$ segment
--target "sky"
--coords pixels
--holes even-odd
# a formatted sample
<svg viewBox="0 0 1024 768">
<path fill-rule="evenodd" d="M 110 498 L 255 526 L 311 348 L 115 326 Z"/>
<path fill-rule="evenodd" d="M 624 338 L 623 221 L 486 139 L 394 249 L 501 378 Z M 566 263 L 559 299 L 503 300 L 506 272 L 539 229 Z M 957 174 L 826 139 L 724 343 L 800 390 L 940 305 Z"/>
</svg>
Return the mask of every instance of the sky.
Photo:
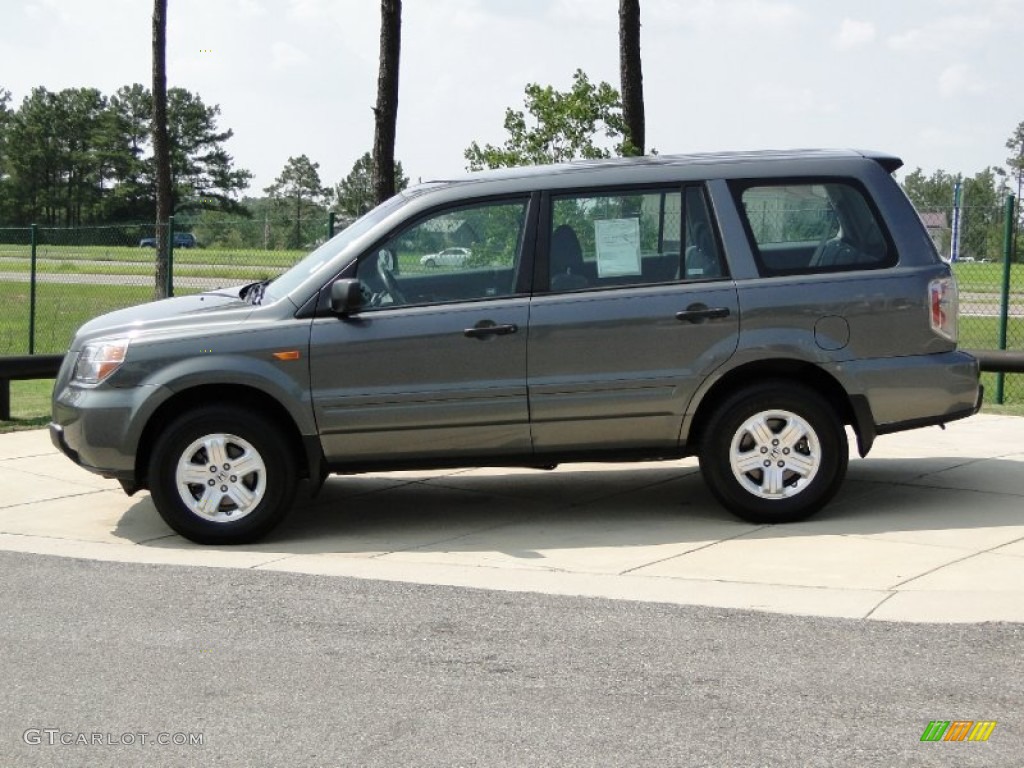
<svg viewBox="0 0 1024 768">
<path fill-rule="evenodd" d="M 641 0 L 641 41 L 648 146 L 663 154 L 729 150 L 847 147 L 885 151 L 902 157 L 908 170 L 975 173 L 990 165 L 1005 166 L 1007 137 L 1024 118 L 1019 46 L 1024 36 L 1024 0 Z M 290 157 L 304 154 L 318 164 L 322 183 L 334 186 L 372 146 L 379 45 L 380 7 L 374 0 L 168 0 L 168 85 L 185 87 L 221 109 L 219 126 L 235 131 L 225 149 L 255 176 L 247 194 L 258 195 L 278 176 Z M 523 87 L 532 82 L 567 90 L 577 67 L 619 88 L 616 0 L 404 0 L 396 156 L 413 182 L 464 174 L 464 151 L 471 142 L 502 144 L 505 108 L 523 108 Z M 151 0 L 0 0 L 0 87 L 11 91 L 15 106 L 34 88 L 97 87 L 108 96 L 125 83 L 151 84 Z"/>
</svg>

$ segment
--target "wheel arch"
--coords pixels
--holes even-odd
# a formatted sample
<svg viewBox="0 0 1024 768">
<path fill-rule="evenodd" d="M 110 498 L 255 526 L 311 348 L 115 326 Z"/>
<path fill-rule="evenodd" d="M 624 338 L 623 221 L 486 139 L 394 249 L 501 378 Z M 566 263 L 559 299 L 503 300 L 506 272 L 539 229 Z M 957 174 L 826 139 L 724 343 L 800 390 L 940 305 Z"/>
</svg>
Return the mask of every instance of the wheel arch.
<svg viewBox="0 0 1024 768">
<path fill-rule="evenodd" d="M 806 386 L 818 392 L 834 410 L 841 423 L 852 426 L 858 440 L 858 448 L 861 456 L 867 455 L 875 438 L 875 429 L 869 405 L 865 397 L 858 395 L 849 395 L 838 380 L 819 366 L 808 362 L 790 359 L 773 359 L 747 363 L 729 371 L 716 380 L 702 397 L 689 425 L 686 441 L 689 453 L 699 452 L 707 425 L 712 415 L 725 400 L 738 390 L 753 383 L 770 379 L 790 381 Z"/>
<path fill-rule="evenodd" d="M 240 384 L 207 384 L 189 388 L 176 393 L 161 404 L 147 421 L 139 442 L 135 459 L 135 475 L 139 488 L 149 488 L 148 467 L 158 435 L 176 418 L 191 409 L 219 404 L 253 410 L 270 419 L 280 427 L 297 461 L 298 476 L 318 480 L 322 479 L 324 463 L 318 440 L 303 437 L 291 414 L 279 401 L 265 392 L 254 387 Z"/>
</svg>

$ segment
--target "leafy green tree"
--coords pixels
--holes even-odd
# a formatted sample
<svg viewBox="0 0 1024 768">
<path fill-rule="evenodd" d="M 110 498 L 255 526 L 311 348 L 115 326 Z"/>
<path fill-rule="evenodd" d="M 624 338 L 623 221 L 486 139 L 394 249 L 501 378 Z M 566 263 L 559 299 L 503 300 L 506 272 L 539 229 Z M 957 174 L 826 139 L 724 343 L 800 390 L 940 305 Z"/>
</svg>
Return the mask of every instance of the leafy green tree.
<svg viewBox="0 0 1024 768">
<path fill-rule="evenodd" d="M 563 162 L 579 158 L 604 158 L 622 154 L 625 148 L 625 125 L 622 114 L 622 104 L 618 91 L 605 81 L 594 86 L 582 70 L 576 70 L 570 91 L 562 92 L 532 82 L 525 87 L 525 112 L 507 108 L 504 125 L 509 137 L 501 147 L 488 144 L 481 148 L 475 140 L 464 152 L 470 170 Z M 607 140 L 616 141 L 611 150 L 595 141 L 601 134 Z"/>
<path fill-rule="evenodd" d="M 143 220 L 152 216 L 152 162 L 146 158 L 150 144 L 152 101 L 151 92 L 139 83 L 121 87 L 109 98 L 105 129 L 107 138 L 104 144 L 107 164 L 114 180 L 105 201 L 104 219 L 116 221 Z"/>
<path fill-rule="evenodd" d="M 952 228 L 954 188 L 957 183 L 961 183 L 960 254 L 964 257 L 996 261 L 1002 259 L 1002 234 L 1003 220 L 1002 203 L 1008 191 L 1005 171 L 991 166 L 970 177 L 938 170 L 927 178 L 919 167 L 904 179 L 902 185 L 905 192 L 920 213 L 943 213 L 947 228 Z M 939 248 L 948 253 L 952 230 L 947 229 Z"/>
<path fill-rule="evenodd" d="M 151 112 L 153 100 L 149 89 L 137 84 L 122 87 L 109 99 L 93 88 L 78 88 L 52 92 L 42 87 L 34 88 L 15 111 L 10 110 L 5 90 L 0 111 L 0 191 L 3 201 L 3 224 L 25 225 L 33 222 L 52 225 L 145 220 L 154 217 L 156 178 Z M 199 97 L 183 89 L 170 89 L 168 104 L 171 191 L 169 212 L 190 213 L 207 208 L 245 214 L 234 198 L 249 184 L 250 172 L 235 168 L 222 143 L 233 134 L 217 129 L 218 107 L 207 107 Z"/>
<path fill-rule="evenodd" d="M 1017 182 L 1017 191 L 1019 196 L 1024 178 L 1024 120 L 1015 129 L 1007 141 L 1005 145 L 1007 149 L 1011 150 L 1011 154 L 1007 159 L 1007 165 L 1010 169 L 1013 176 Z"/>
<path fill-rule="evenodd" d="M 350 173 L 334 187 L 335 210 L 345 218 L 352 220 L 365 214 L 376 205 L 376 197 L 374 187 L 374 169 L 372 155 L 368 151 L 355 162 Z M 395 161 L 394 192 L 400 192 L 408 187 L 409 180 L 405 175 L 400 161 Z"/>
<path fill-rule="evenodd" d="M 69 88 L 56 93 L 43 88 L 34 88 L 11 117 L 6 135 L 6 161 L 14 223 L 76 224 L 88 219 L 98 199 L 102 173 L 96 157 L 99 117 L 105 109 L 105 100 L 95 88 Z"/>
<path fill-rule="evenodd" d="M 231 157 L 222 145 L 234 135 L 231 129 L 220 130 L 217 125 L 220 106 L 206 106 L 199 96 L 181 88 L 173 88 L 168 90 L 168 128 L 171 151 L 171 171 L 173 208 L 175 212 L 187 209 L 216 208 L 231 211 L 242 211 L 234 199 L 235 194 L 247 188 L 253 175 L 248 170 L 235 168 Z"/>
<path fill-rule="evenodd" d="M 312 161 L 304 154 L 298 157 L 290 157 L 283 170 L 274 183 L 266 188 L 265 192 L 273 199 L 281 202 L 294 217 L 294 234 L 288 247 L 297 248 L 303 246 L 302 227 L 303 215 L 314 211 L 323 212 L 323 205 L 329 194 L 329 190 L 323 187 L 318 171 L 319 164 Z"/>
<path fill-rule="evenodd" d="M 999 168 L 990 167 L 963 181 L 963 212 L 961 230 L 961 252 L 964 256 L 995 261 L 1002 261 L 1004 209 L 1002 204 L 1008 193 L 1005 171 Z"/>
<path fill-rule="evenodd" d="M 926 177 L 920 167 L 916 169 L 906 177 L 902 183 L 902 187 L 909 198 L 919 212 L 945 212 L 947 216 L 953 205 L 953 191 L 955 182 L 963 180 L 961 175 L 954 176 L 940 169 L 934 172 L 930 177 Z"/>
<path fill-rule="evenodd" d="M 1015 259 L 1019 260 L 1019 252 L 1017 248 L 1020 231 L 1024 222 L 1023 209 L 1020 198 L 1024 184 L 1024 121 L 1021 121 L 1008 139 L 1005 146 L 1012 151 L 1006 162 L 1016 182 L 1016 217 L 1013 246 L 1015 253 Z"/>
</svg>

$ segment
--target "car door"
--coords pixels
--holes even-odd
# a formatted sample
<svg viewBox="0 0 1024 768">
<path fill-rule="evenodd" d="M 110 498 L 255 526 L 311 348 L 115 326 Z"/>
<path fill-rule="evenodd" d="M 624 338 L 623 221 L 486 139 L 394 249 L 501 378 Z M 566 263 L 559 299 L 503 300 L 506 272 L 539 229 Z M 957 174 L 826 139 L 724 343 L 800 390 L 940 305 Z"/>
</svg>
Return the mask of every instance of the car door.
<svg viewBox="0 0 1024 768">
<path fill-rule="evenodd" d="M 738 338 L 738 305 L 735 285 L 728 276 L 707 198 L 701 186 L 683 188 L 597 191 L 553 196 L 545 201 L 541 225 L 542 252 L 537 264 L 538 282 L 548 286 L 536 294 L 531 307 L 528 378 L 533 442 L 536 452 L 672 449 L 677 446 L 684 413 L 693 394 L 702 381 L 734 353 Z"/>
<path fill-rule="evenodd" d="M 365 307 L 345 317 L 322 317 L 314 320 L 311 332 L 311 383 L 314 412 L 328 461 L 334 465 L 413 462 L 454 461 L 483 454 L 500 455 L 529 454 L 530 442 L 526 380 L 526 351 L 529 308 L 528 282 L 521 269 L 529 209 L 529 199 L 522 198 L 446 208 L 432 212 L 399 231 L 362 257 L 355 272 L 369 298 Z M 439 253 L 454 243 L 471 248 L 476 260 L 466 265 L 421 266 L 423 254 Z"/>
</svg>

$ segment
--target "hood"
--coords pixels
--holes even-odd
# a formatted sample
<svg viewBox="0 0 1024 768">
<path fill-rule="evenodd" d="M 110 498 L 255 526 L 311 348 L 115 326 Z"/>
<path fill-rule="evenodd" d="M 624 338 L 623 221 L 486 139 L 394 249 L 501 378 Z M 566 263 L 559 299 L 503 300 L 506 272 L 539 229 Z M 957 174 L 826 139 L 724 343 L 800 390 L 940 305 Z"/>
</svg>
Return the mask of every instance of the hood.
<svg viewBox="0 0 1024 768">
<path fill-rule="evenodd" d="M 255 307 L 239 297 L 244 286 L 229 288 L 218 289 L 206 293 L 169 298 L 110 312 L 93 319 L 82 325 L 75 336 L 78 341 L 103 336 L 126 335 L 138 336 L 165 331 L 187 332 L 191 326 L 208 327 L 212 324 L 240 322 L 250 315 Z"/>
</svg>

